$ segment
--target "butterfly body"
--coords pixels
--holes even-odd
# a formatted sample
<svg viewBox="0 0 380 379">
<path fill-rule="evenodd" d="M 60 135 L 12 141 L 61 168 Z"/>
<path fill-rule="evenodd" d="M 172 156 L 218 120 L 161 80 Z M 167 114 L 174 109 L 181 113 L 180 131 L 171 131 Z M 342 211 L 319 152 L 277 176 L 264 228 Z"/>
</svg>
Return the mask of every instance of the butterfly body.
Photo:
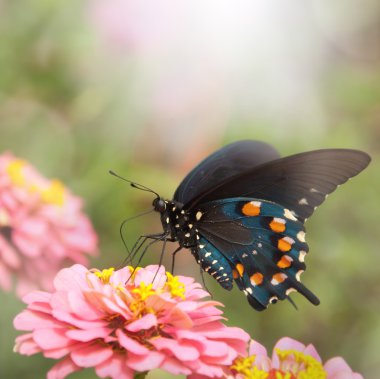
<svg viewBox="0 0 380 379">
<path fill-rule="evenodd" d="M 225 289 L 230 290 L 235 282 L 240 290 L 244 292 L 251 306 L 257 310 L 265 310 L 269 304 L 288 298 L 292 291 L 298 291 L 314 304 L 319 304 L 318 298 L 301 283 L 300 277 L 306 268 L 304 259 L 309 249 L 305 239 L 304 222 L 336 187 L 356 175 L 367 166 L 370 160 L 368 155 L 360 151 L 344 149 L 334 149 L 318 150 L 283 158 L 269 145 L 256 141 L 239 141 L 222 148 L 204 160 L 187 175 L 175 192 L 173 200 L 164 200 L 158 197 L 153 202 L 154 209 L 160 213 L 163 230 L 163 238 L 178 243 L 180 248 L 188 248 L 204 271 L 211 275 Z"/>
</svg>

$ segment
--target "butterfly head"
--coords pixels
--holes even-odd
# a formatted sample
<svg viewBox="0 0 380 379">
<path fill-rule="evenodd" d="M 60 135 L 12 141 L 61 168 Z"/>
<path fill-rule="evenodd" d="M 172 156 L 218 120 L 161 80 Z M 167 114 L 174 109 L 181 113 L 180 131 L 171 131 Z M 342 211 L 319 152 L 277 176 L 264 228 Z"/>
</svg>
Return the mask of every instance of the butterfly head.
<svg viewBox="0 0 380 379">
<path fill-rule="evenodd" d="M 161 213 L 161 214 L 165 212 L 166 210 L 167 205 L 165 201 L 161 198 L 160 197 L 156 197 L 153 201 L 152 205 L 153 205 L 155 211 Z"/>
</svg>

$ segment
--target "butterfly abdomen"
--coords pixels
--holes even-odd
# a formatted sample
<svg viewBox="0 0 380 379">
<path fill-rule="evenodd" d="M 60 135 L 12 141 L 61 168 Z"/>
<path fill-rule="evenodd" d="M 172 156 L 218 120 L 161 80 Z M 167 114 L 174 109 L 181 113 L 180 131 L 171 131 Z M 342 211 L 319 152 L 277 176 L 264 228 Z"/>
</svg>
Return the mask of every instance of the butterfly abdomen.
<svg viewBox="0 0 380 379">
<path fill-rule="evenodd" d="M 214 277 L 224 289 L 230 290 L 233 287 L 232 270 L 228 261 L 220 252 L 219 250 L 208 241 L 205 238 L 201 237 L 198 242 L 197 247 L 198 248 L 192 249 L 193 254 L 196 258 L 202 269 L 210 275 Z"/>
</svg>

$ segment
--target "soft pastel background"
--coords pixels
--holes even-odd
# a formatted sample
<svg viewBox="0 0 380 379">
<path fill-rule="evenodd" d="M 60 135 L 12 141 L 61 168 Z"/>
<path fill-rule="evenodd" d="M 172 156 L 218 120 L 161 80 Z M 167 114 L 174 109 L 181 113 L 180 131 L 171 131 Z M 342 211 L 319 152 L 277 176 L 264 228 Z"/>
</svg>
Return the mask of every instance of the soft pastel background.
<svg viewBox="0 0 380 379">
<path fill-rule="evenodd" d="M 293 295 L 299 311 L 284 301 L 260 314 L 252 310 L 238 291 L 230 293 L 221 290 L 207 277 L 207 285 L 216 299 L 224 302 L 229 324 L 242 327 L 270 349 L 276 340 L 285 335 L 316 345 L 324 359 L 342 354 L 355 371 L 362 372 L 366 379 L 377 378 L 380 371 L 380 267 L 379 263 L 380 125 L 380 3 L 374 0 L 304 1 L 291 0 L 179 1 L 80 0 L 75 2 L 38 0 L 0 0 L 0 151 L 10 150 L 31 162 L 47 176 L 61 179 L 86 201 L 86 208 L 100 236 L 102 256 L 92 261 L 92 266 L 107 267 L 121 264 L 126 254 L 117 232 L 122 219 L 151 208 L 152 195 L 132 189 L 106 173 L 110 168 L 169 197 L 187 171 L 203 157 L 224 144 L 238 139 L 249 138 L 264 140 L 276 146 L 283 155 L 325 147 L 349 147 L 363 149 L 372 155 L 373 161 L 368 170 L 334 193 L 306 224 L 311 251 L 307 258 L 308 269 L 302 281 L 321 298 L 321 306 L 315 307 L 299 296 Z M 0 378 L 42 378 L 52 363 L 39 356 L 28 358 L 11 353 L 16 333 L 12 327 L 12 319 L 24 306 L 11 294 L 0 293 Z M 127 225 L 127 238 L 130 243 L 141 233 L 160 231 L 159 215 L 152 214 Z M 183 250 L 176 261 L 176 272 L 199 277 L 199 268 L 189 252 Z M 159 249 L 151 249 L 143 263 L 158 263 Z M 87 370 L 71 378 L 94 378 L 93 371 Z M 148 378 L 166 378 L 165 374 L 153 372 Z M 166 261 L 169 268 L 170 252 L 176 246 L 169 246 Z"/>
</svg>

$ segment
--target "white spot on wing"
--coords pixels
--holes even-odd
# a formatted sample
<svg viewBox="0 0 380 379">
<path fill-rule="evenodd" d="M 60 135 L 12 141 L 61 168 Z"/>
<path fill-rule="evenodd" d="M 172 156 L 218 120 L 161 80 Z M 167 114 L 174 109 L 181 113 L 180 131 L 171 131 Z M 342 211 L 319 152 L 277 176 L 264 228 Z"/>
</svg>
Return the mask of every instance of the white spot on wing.
<svg viewBox="0 0 380 379">
<path fill-rule="evenodd" d="M 297 202 L 301 205 L 308 205 L 308 200 L 306 198 L 302 198 Z"/>
<path fill-rule="evenodd" d="M 296 273 L 296 277 L 297 281 L 299 281 L 300 283 L 301 279 L 301 275 L 304 271 L 305 270 L 300 270 Z"/>
<path fill-rule="evenodd" d="M 296 289 L 291 287 L 292 288 L 288 288 L 285 293 L 286 293 L 287 297 L 290 293 L 294 292 L 297 292 Z"/>
<path fill-rule="evenodd" d="M 203 215 L 201 211 L 198 211 L 196 214 L 196 220 L 199 221 L 201 219 L 202 215 Z"/>
<path fill-rule="evenodd" d="M 217 260 L 213 260 L 212 263 L 212 264 L 216 264 L 218 261 Z"/>
<path fill-rule="evenodd" d="M 300 231 L 299 233 L 298 231 L 297 238 L 298 240 L 302 242 L 305 242 L 305 233 L 304 231 Z"/>
<path fill-rule="evenodd" d="M 317 193 L 320 191 L 316 190 L 318 189 L 312 188 L 310 190 L 311 193 Z"/>
<path fill-rule="evenodd" d="M 270 298 L 269 301 L 271 304 L 276 302 L 278 299 L 278 297 L 274 296 Z"/>
<path fill-rule="evenodd" d="M 291 245 L 294 244 L 295 240 L 288 236 L 285 237 L 282 238 L 282 239 L 287 242 Z"/>
<path fill-rule="evenodd" d="M 284 216 L 289 219 L 293 221 L 297 221 L 297 219 L 294 214 L 293 212 L 288 209 L 284 209 Z"/>
<path fill-rule="evenodd" d="M 306 252 L 304 251 L 300 251 L 299 254 L 299 260 L 300 262 L 304 262 L 305 256 L 306 256 Z"/>
<path fill-rule="evenodd" d="M 211 252 L 207 252 L 205 255 L 206 258 L 210 256 L 211 254 Z"/>
<path fill-rule="evenodd" d="M 247 286 L 246 291 L 250 294 L 252 294 L 253 293 L 252 288 L 248 287 Z"/>
</svg>

